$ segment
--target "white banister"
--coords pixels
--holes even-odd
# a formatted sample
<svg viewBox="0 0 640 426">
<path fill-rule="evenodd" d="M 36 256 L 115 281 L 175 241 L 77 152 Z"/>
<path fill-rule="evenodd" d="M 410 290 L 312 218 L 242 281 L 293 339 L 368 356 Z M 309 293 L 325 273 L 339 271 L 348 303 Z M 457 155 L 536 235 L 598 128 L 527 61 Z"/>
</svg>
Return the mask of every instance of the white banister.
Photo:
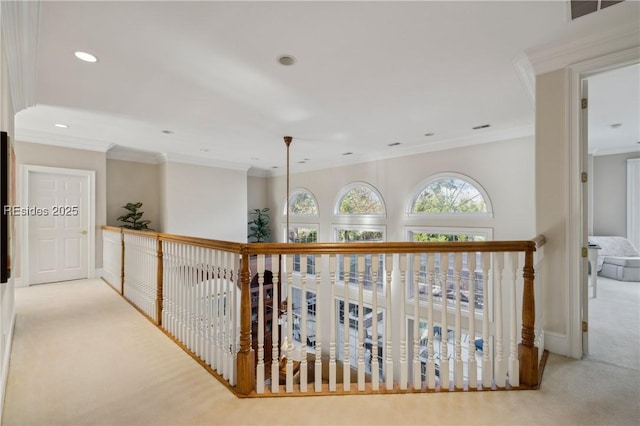
<svg viewBox="0 0 640 426">
<path fill-rule="evenodd" d="M 384 263 L 386 274 L 385 286 L 386 290 L 385 307 L 386 312 L 385 319 L 385 348 L 384 352 L 385 366 L 384 375 L 385 373 L 385 388 L 388 390 L 394 390 L 394 364 L 392 352 L 392 320 L 393 316 L 391 290 L 392 283 L 393 259 L 393 254 L 385 254 L 385 263 Z"/>
<path fill-rule="evenodd" d="M 256 392 L 260 394 L 264 392 L 265 385 L 264 344 L 264 329 L 265 325 L 264 312 L 264 271 L 265 262 L 264 255 L 261 254 L 257 256 L 258 291 L 258 292 L 257 337 L 257 358 L 258 358 L 256 370 L 257 370 Z M 250 271 L 250 276 L 253 276 L 254 271 Z"/>
<path fill-rule="evenodd" d="M 428 296 L 428 307 L 427 313 L 428 329 L 427 334 L 428 338 L 427 363 L 427 388 L 432 390 L 436 388 L 436 368 L 434 355 L 435 355 L 433 339 L 434 341 L 434 302 L 435 268 L 435 254 L 429 253 L 427 256 L 427 274 Z"/>
<path fill-rule="evenodd" d="M 413 315 L 414 319 L 413 324 L 413 355 L 412 370 L 413 374 L 412 383 L 412 387 L 417 390 L 422 389 L 422 375 L 420 357 L 420 317 L 419 313 L 420 309 L 419 290 L 419 284 L 421 261 L 421 257 L 419 253 L 414 254 L 411 262 L 413 269 Z"/>
<path fill-rule="evenodd" d="M 454 367 L 454 386 L 458 389 L 462 389 L 464 385 L 462 353 L 462 324 L 461 297 L 462 253 L 459 252 L 454 254 L 455 298 L 455 319 L 454 334 L 455 344 Z"/>
<path fill-rule="evenodd" d="M 468 346 L 469 350 L 468 361 L 468 389 L 477 389 L 478 385 L 477 376 L 476 346 L 475 343 L 476 338 L 475 321 L 476 312 L 475 311 L 475 290 L 476 292 L 475 283 L 476 257 L 476 252 L 470 252 L 467 256 L 467 263 L 469 275 L 469 298 L 469 341 Z M 486 311 L 483 310 L 483 317 L 486 316 Z"/>
<path fill-rule="evenodd" d="M 308 310 L 307 299 L 307 263 L 308 259 L 306 255 L 301 254 L 300 257 L 301 297 L 300 339 L 301 343 L 300 366 L 299 376 L 300 380 L 300 392 L 307 392 L 308 378 L 307 343 L 307 314 Z"/>
<path fill-rule="evenodd" d="M 399 258 L 400 286 L 400 302 L 399 306 L 400 324 L 400 349 L 399 366 L 400 370 L 399 387 L 402 391 L 407 389 L 408 373 L 406 342 L 406 320 L 405 307 L 407 302 L 406 298 L 407 274 L 407 254 L 401 254 Z"/>
<path fill-rule="evenodd" d="M 279 289 L 280 285 L 279 281 L 280 263 L 277 255 L 270 256 L 273 276 L 273 300 L 272 305 L 273 309 L 272 322 L 272 354 L 271 377 L 271 389 L 272 393 L 279 393 L 279 318 L 280 314 L 279 297 Z"/>
<path fill-rule="evenodd" d="M 380 368 L 378 356 L 379 349 L 378 348 L 378 283 L 380 278 L 379 259 L 376 255 L 376 260 L 372 259 L 372 277 L 373 281 L 372 304 L 373 310 L 372 333 L 372 346 L 371 355 L 372 359 L 371 364 L 371 374 L 372 390 L 377 391 L 379 390 L 379 383 L 380 379 L 379 374 L 379 368 Z"/>
<path fill-rule="evenodd" d="M 350 389 L 350 378 L 351 380 L 350 371 L 351 367 L 350 354 L 350 312 L 349 305 L 350 307 L 349 297 L 350 275 L 350 256 L 343 256 L 344 286 L 343 322 L 343 390 L 348 392 Z"/>
<path fill-rule="evenodd" d="M 496 334 L 495 337 L 496 343 L 495 370 L 494 379 L 496 386 L 501 388 L 505 387 L 506 377 L 506 366 L 503 353 L 504 344 L 503 331 L 503 294 L 504 260 L 505 254 L 501 252 L 499 253 L 494 253 L 495 285 L 494 305 Z"/>
<path fill-rule="evenodd" d="M 365 391 L 365 373 L 364 350 L 364 284 L 365 255 L 361 254 L 357 254 L 357 273 L 358 295 L 358 340 L 357 363 L 357 379 L 358 391 Z"/>
<path fill-rule="evenodd" d="M 330 297 L 331 305 L 329 306 L 330 320 L 329 366 L 329 392 L 335 392 L 336 390 L 336 325 L 335 287 L 337 278 L 337 262 L 336 255 L 330 255 L 329 263 L 330 273 Z"/>
<path fill-rule="evenodd" d="M 316 302 L 315 310 L 316 320 L 315 337 L 315 369 L 314 373 L 315 381 L 315 385 L 314 389 L 317 393 L 322 391 L 322 335 L 321 331 L 322 329 L 321 325 L 324 319 L 324 314 L 325 308 L 322 302 L 321 291 L 322 263 L 318 257 L 315 257 L 315 276 L 316 280 L 315 285 L 315 304 Z"/>
<path fill-rule="evenodd" d="M 440 366 L 439 374 L 440 380 L 440 388 L 448 390 L 450 387 L 450 368 L 448 346 L 448 300 L 447 296 L 448 288 L 447 284 L 448 276 L 449 258 L 448 253 L 440 253 L 439 260 L 441 290 L 441 345 L 442 343 Z"/>
<path fill-rule="evenodd" d="M 510 286 L 510 300 L 509 305 L 510 309 L 509 332 L 510 341 L 509 350 L 508 368 L 509 386 L 519 386 L 519 363 L 517 351 L 517 289 L 518 253 L 511 252 L 506 255 L 509 257 L 511 275 Z"/>
<path fill-rule="evenodd" d="M 491 304 L 489 297 L 489 288 L 492 281 L 489 278 L 489 272 L 491 269 L 491 253 L 486 252 L 482 254 L 483 297 L 483 309 L 482 332 L 483 345 L 482 374 L 482 385 L 483 389 L 490 389 L 492 385 L 492 370 L 491 355 L 492 347 L 489 342 L 489 312 Z"/>
</svg>

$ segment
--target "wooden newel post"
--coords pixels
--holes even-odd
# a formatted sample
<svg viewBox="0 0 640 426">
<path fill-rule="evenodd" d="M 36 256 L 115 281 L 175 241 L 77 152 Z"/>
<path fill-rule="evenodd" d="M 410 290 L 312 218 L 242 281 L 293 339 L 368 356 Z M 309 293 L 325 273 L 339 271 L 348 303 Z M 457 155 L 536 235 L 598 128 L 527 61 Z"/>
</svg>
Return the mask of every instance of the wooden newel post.
<svg viewBox="0 0 640 426">
<path fill-rule="evenodd" d="M 162 242 L 158 235 L 157 244 L 157 284 L 156 307 L 156 322 L 158 326 L 162 325 L 163 296 L 163 253 Z"/>
<path fill-rule="evenodd" d="M 251 344 L 251 312 L 250 289 L 249 255 L 245 248 L 242 254 L 242 263 L 240 276 L 241 290 L 240 331 L 240 348 L 237 357 L 237 392 L 242 395 L 249 395 L 255 388 L 256 375 L 255 359 Z"/>
<path fill-rule="evenodd" d="M 531 388 L 536 388 L 538 385 L 538 348 L 534 346 L 535 330 L 534 331 L 535 318 L 534 281 L 533 254 L 534 249 L 530 249 L 525 252 L 525 262 L 523 270 L 524 283 L 522 309 L 522 341 L 519 345 L 518 349 L 519 363 L 519 376 L 520 386 Z"/>
</svg>

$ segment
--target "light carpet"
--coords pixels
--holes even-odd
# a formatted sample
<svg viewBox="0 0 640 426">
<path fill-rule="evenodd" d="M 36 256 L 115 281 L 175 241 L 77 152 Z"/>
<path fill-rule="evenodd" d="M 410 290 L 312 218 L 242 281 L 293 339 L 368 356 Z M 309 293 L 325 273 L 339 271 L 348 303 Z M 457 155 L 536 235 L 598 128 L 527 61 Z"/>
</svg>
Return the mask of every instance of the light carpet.
<svg viewBox="0 0 640 426">
<path fill-rule="evenodd" d="M 328 425 L 473 424 L 565 424 L 578 425 L 597 424 L 638 425 L 640 421 L 640 373 L 637 368 L 589 359 L 579 361 L 550 355 L 540 390 L 487 392 L 248 399 L 237 398 L 101 280 L 84 280 L 16 289 L 17 317 L 3 419 L 3 425 L 165 425 L 324 424 Z"/>
</svg>

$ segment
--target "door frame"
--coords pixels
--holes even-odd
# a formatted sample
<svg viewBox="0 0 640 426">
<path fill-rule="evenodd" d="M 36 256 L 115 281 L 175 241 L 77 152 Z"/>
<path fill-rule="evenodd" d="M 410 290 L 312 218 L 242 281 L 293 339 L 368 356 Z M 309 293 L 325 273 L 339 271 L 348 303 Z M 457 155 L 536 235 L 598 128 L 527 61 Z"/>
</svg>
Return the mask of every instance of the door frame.
<svg viewBox="0 0 640 426">
<path fill-rule="evenodd" d="M 583 230 L 583 224 L 587 217 L 587 212 L 583 212 L 583 184 L 581 180 L 581 172 L 589 172 L 588 165 L 584 160 L 588 147 L 581 139 L 581 127 L 582 123 L 580 103 L 581 95 L 581 83 L 584 78 L 606 71 L 635 64 L 640 62 L 640 47 L 635 47 L 567 66 L 569 87 L 568 99 L 569 103 L 568 132 L 569 141 L 568 148 L 568 163 L 566 179 L 567 187 L 567 212 L 568 210 L 566 237 L 567 257 L 566 278 L 569 290 L 567 301 L 569 316 L 568 330 L 569 344 L 569 357 L 580 359 L 583 355 L 582 311 L 583 307 L 583 285 L 587 285 L 586 266 L 587 259 L 581 256 L 583 241 L 586 237 Z M 592 179 L 590 173 L 588 179 Z"/>
<path fill-rule="evenodd" d="M 41 173 L 54 174 L 64 176 L 78 176 L 86 178 L 88 195 L 84 207 L 88 213 L 88 237 L 86 240 L 86 249 L 88 254 L 87 261 L 87 278 L 95 278 L 95 225 L 96 221 L 95 214 L 95 171 L 90 170 L 63 168 L 33 165 L 24 164 L 20 166 L 20 177 L 21 183 L 20 200 L 20 206 L 28 206 L 30 198 L 29 189 L 29 178 L 32 173 Z M 20 227 L 23 238 L 21 238 L 22 246 L 20 252 L 20 258 L 22 286 L 30 286 L 29 267 L 29 234 L 28 217 L 20 217 Z"/>
</svg>

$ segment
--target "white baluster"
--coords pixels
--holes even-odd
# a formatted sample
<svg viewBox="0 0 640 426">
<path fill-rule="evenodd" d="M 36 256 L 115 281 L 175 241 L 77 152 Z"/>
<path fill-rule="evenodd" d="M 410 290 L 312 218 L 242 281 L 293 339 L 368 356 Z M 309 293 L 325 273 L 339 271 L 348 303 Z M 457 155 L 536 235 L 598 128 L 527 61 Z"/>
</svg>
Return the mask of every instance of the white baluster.
<svg viewBox="0 0 640 426">
<path fill-rule="evenodd" d="M 315 274 L 316 280 L 315 291 L 316 295 L 315 300 L 316 305 L 315 310 L 315 321 L 316 325 L 315 330 L 315 370 L 314 374 L 315 378 L 315 386 L 314 390 L 317 392 L 322 392 L 322 341 L 321 326 L 323 318 L 323 313 L 324 307 L 321 303 L 322 298 L 321 295 L 321 271 L 322 259 L 319 257 L 315 257 Z"/>
<path fill-rule="evenodd" d="M 287 345 L 286 381 L 286 392 L 290 393 L 293 392 L 293 336 L 292 332 L 293 326 L 293 320 L 292 313 L 293 309 L 292 298 L 292 282 L 293 260 L 293 255 L 287 255 L 286 258 L 287 292 L 287 338 L 284 343 Z"/>
<path fill-rule="evenodd" d="M 502 282 L 504 269 L 504 253 L 500 252 L 501 253 L 494 253 L 494 261 L 496 276 L 495 284 L 494 309 L 495 314 L 496 336 L 495 372 L 494 376 L 496 386 L 501 387 L 505 387 L 506 381 L 506 366 L 503 354 L 503 304 Z"/>
<path fill-rule="evenodd" d="M 399 386 L 401 390 L 407 390 L 408 371 L 406 340 L 406 317 L 405 313 L 406 297 L 406 286 L 408 285 L 406 277 L 407 263 L 407 255 L 403 254 L 400 254 L 400 263 L 399 265 L 401 278 L 400 281 L 400 310 L 399 314 L 400 322 L 400 375 Z"/>
<path fill-rule="evenodd" d="M 239 315 L 240 307 L 238 297 L 238 290 L 239 274 L 234 272 L 229 279 L 229 347 L 228 351 L 229 379 L 230 385 L 235 386 L 237 378 L 236 369 L 236 355 L 240 347 L 239 340 L 239 328 L 240 330 Z M 241 265 L 241 257 L 237 254 L 228 254 L 229 258 L 230 267 L 232 271 L 240 271 Z"/>
<path fill-rule="evenodd" d="M 482 352 L 483 350 L 482 369 L 482 387 L 487 389 L 491 388 L 492 380 L 492 367 L 490 354 L 491 350 L 489 343 L 489 308 L 490 304 L 489 293 L 489 288 L 491 281 L 489 278 L 489 273 L 491 265 L 491 253 L 484 252 L 482 255 L 482 266 L 483 288 L 483 330 L 482 328 L 483 343 Z"/>
<path fill-rule="evenodd" d="M 301 351 L 300 375 L 299 373 L 300 381 L 300 392 L 307 392 L 307 385 L 308 379 L 307 374 L 308 370 L 307 355 L 307 313 L 308 309 L 307 300 L 307 256 L 303 254 L 300 254 L 300 260 L 301 292 L 301 315 L 300 322 L 301 320 L 300 329 Z"/>
<path fill-rule="evenodd" d="M 222 370 L 222 353 L 221 330 L 221 305 L 222 301 L 221 294 L 221 281 L 224 271 L 222 261 L 222 251 L 216 250 L 215 255 L 216 273 L 214 277 L 214 303 L 213 305 L 215 310 L 214 317 L 214 369 L 221 374 Z"/>
<path fill-rule="evenodd" d="M 518 265 L 518 253 L 511 252 L 507 254 L 509 258 L 511 274 L 510 287 L 510 328 L 510 348 L 508 365 L 509 385 L 515 387 L 519 386 L 519 366 L 517 342 L 517 293 L 516 289 Z"/>
<path fill-rule="evenodd" d="M 351 331 L 350 322 L 349 296 L 350 276 L 350 255 L 343 255 L 344 277 L 344 300 L 343 317 L 344 321 L 343 326 L 344 326 L 343 347 L 343 390 L 346 392 L 350 392 L 350 372 L 351 368 L 350 355 L 350 335 Z"/>
<path fill-rule="evenodd" d="M 330 271 L 330 304 L 329 308 L 330 318 L 329 367 L 329 392 L 336 392 L 336 321 L 335 290 L 335 286 L 337 277 L 336 270 L 336 266 L 337 260 L 335 255 L 330 255 L 329 261 Z"/>
<path fill-rule="evenodd" d="M 393 360 L 392 351 L 392 303 L 391 292 L 393 264 L 393 254 L 385 254 L 385 263 L 386 279 L 385 286 L 386 290 L 385 311 L 385 348 L 384 352 L 385 366 L 385 370 L 384 372 L 386 381 L 384 386 L 388 390 L 393 390 L 394 388 Z"/>
<path fill-rule="evenodd" d="M 476 389 L 478 384 L 477 381 L 477 372 L 476 349 L 475 342 L 476 338 L 475 327 L 475 280 L 476 258 L 476 252 L 468 253 L 467 262 L 469 277 L 469 323 L 468 364 L 468 389 Z"/>
<path fill-rule="evenodd" d="M 264 329 L 265 325 L 264 316 L 264 268 L 265 262 L 263 254 L 258 254 L 257 259 L 258 287 L 258 314 L 257 355 L 258 359 L 257 364 L 256 392 L 259 394 L 264 393 L 265 377 L 264 354 Z"/>
<path fill-rule="evenodd" d="M 448 272 L 449 258 L 448 253 L 440 253 L 440 262 L 441 292 L 442 296 L 441 309 L 441 356 L 439 373 L 441 389 L 450 389 L 450 370 L 448 344 L 448 293 L 447 283 L 448 277 Z"/>
<path fill-rule="evenodd" d="M 272 355 L 271 378 L 271 389 L 272 393 L 279 393 L 279 349 L 278 345 L 279 339 L 279 318 L 280 314 L 279 297 L 279 259 L 277 255 L 270 255 L 271 261 L 273 277 L 272 320 Z"/>
<path fill-rule="evenodd" d="M 462 262 L 462 253 L 457 252 L 454 256 L 454 271 L 456 278 L 455 282 L 456 288 L 456 300 L 455 323 L 455 333 L 454 337 L 455 341 L 455 352 L 454 375 L 454 386 L 458 389 L 462 389 L 464 386 L 464 381 L 462 355 L 462 337 L 461 339 L 462 332 L 461 321 L 462 323 L 461 306 L 461 284 Z"/>
<path fill-rule="evenodd" d="M 428 321 L 428 343 L 427 374 L 427 389 L 435 389 L 436 386 L 435 373 L 434 344 L 433 345 L 434 335 L 434 324 L 433 305 L 434 303 L 433 298 L 435 279 L 435 272 L 434 270 L 435 256 L 434 252 L 427 255 L 427 271 L 428 293 L 427 319 Z"/>
<path fill-rule="evenodd" d="M 358 342 L 357 365 L 357 374 L 358 372 L 357 381 L 358 391 L 365 391 L 365 372 L 364 349 L 364 304 L 363 291 L 365 283 L 364 282 L 365 255 L 361 254 L 357 254 L 357 268 L 358 300 Z"/>
<path fill-rule="evenodd" d="M 373 312 L 372 327 L 371 373 L 371 382 L 373 391 L 379 391 L 379 368 L 378 351 L 379 353 L 378 344 L 378 283 L 380 270 L 379 269 L 379 255 L 372 256 L 372 278 L 373 282 L 372 297 L 372 308 Z"/>
<path fill-rule="evenodd" d="M 412 263 L 413 269 L 413 304 L 414 310 L 413 314 L 414 318 L 413 327 L 413 366 L 412 364 L 413 376 L 412 385 L 415 390 L 422 390 L 421 366 L 420 355 L 420 325 L 419 308 L 420 304 L 419 295 L 419 285 L 421 262 L 421 255 L 417 253 L 413 255 Z"/>
</svg>

